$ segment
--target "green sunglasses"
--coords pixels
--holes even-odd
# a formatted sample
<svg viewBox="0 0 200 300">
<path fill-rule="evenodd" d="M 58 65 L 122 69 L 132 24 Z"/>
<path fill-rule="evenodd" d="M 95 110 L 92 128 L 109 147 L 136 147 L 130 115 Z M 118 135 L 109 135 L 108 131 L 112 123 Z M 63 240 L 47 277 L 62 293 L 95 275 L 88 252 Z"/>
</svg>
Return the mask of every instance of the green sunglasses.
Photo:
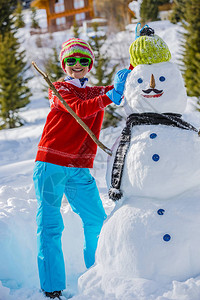
<svg viewBox="0 0 200 300">
<path fill-rule="evenodd" d="M 69 57 L 64 59 L 64 63 L 68 65 L 66 66 L 74 66 L 77 62 L 78 61 L 80 65 L 84 67 L 89 66 L 91 62 L 91 58 L 83 57 L 78 58 L 76 57 Z"/>
</svg>

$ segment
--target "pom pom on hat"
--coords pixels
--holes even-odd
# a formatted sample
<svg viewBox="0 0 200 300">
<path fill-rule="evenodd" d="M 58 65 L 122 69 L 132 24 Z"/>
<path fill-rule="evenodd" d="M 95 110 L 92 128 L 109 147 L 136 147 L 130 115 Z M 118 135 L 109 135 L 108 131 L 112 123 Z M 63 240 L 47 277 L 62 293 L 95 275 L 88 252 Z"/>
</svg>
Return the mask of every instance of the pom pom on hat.
<svg viewBox="0 0 200 300">
<path fill-rule="evenodd" d="M 65 66 L 64 59 L 67 57 L 72 57 L 77 55 L 79 56 L 91 58 L 91 63 L 89 67 L 89 71 L 91 70 L 93 65 L 94 59 L 94 54 L 89 44 L 83 40 L 78 38 L 71 38 L 62 44 L 62 48 L 60 54 L 60 60 L 62 69 L 66 72 L 65 70 Z"/>
<path fill-rule="evenodd" d="M 140 32 L 140 36 L 136 35 L 136 39 L 131 45 L 129 49 L 130 57 L 130 64 L 134 67 L 141 64 L 151 64 L 170 61 L 169 60 L 171 59 L 171 54 L 167 45 L 160 37 L 154 34 L 154 30 L 148 26 L 144 26 Z"/>
</svg>

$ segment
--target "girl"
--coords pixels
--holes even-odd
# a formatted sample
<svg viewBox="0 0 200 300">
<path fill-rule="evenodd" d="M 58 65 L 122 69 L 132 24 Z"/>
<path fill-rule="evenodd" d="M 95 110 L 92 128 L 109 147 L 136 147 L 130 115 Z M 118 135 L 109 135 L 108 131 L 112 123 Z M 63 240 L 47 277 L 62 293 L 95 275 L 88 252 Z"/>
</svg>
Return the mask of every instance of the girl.
<svg viewBox="0 0 200 300">
<path fill-rule="evenodd" d="M 37 219 L 38 264 L 41 287 L 47 297 L 60 299 L 61 292 L 65 287 L 65 269 L 61 243 L 61 238 L 64 227 L 60 210 L 63 194 L 65 194 L 73 210 L 81 217 L 83 225 L 85 241 L 84 248 L 84 258 L 87 269 L 93 265 L 95 260 L 95 253 L 99 234 L 106 216 L 98 191 L 95 180 L 91 175 L 89 169 L 93 167 L 93 163 L 97 149 L 96 145 L 87 133 L 68 112 L 56 96 L 49 90 L 49 97 L 51 108 L 46 121 L 40 142 L 39 142 L 33 178 L 38 202 Z M 61 66 L 67 75 L 63 82 L 55 82 L 54 85 L 64 99 L 77 114 L 95 134 L 98 138 L 100 133 L 105 107 L 110 104 L 115 96 L 114 102 L 119 104 L 123 93 L 121 86 L 119 92 L 111 86 L 105 87 L 86 87 L 87 79 L 85 76 L 92 68 L 94 60 L 94 55 L 91 48 L 88 43 L 80 39 L 73 38 L 63 43 L 60 55 Z"/>
</svg>

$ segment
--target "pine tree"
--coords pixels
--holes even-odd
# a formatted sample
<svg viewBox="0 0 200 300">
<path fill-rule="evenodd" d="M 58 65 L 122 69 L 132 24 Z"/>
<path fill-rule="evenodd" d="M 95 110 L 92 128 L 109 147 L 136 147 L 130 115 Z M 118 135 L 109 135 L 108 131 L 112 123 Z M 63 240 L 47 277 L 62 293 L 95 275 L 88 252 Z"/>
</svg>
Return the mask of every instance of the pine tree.
<svg viewBox="0 0 200 300">
<path fill-rule="evenodd" d="M 22 5 L 20 1 L 18 1 L 17 4 L 17 6 L 15 10 L 15 25 L 17 28 L 21 28 L 25 27 L 25 23 L 23 19 L 22 9 Z"/>
<path fill-rule="evenodd" d="M 45 73 L 47 73 L 50 80 L 53 82 L 60 80 L 63 76 L 64 74 L 60 64 L 59 56 L 56 48 L 55 47 L 51 50 L 53 50 L 53 54 L 49 56 L 49 57 L 46 61 L 44 65 L 45 71 Z M 48 86 L 45 85 L 44 89 L 43 90 L 46 94 L 48 90 Z M 47 96 L 46 98 L 48 98 Z"/>
<path fill-rule="evenodd" d="M 25 51 L 19 51 L 20 44 L 15 36 L 16 32 L 11 31 L 0 35 L 0 79 L 1 77 L 0 86 L 0 119 L 1 117 L 0 129 L 7 128 L 12 128 L 20 126 L 23 124 L 23 120 L 18 116 L 19 109 L 25 107 L 29 102 L 29 98 L 31 94 L 30 89 L 26 86 L 28 79 L 24 79 L 26 68 L 25 55 Z"/>
<path fill-rule="evenodd" d="M 144 23 L 146 23 L 150 21 L 154 21 L 158 19 L 158 4 L 157 0 L 143 0 L 140 7 L 140 13 L 141 21 Z"/>
<path fill-rule="evenodd" d="M 104 55 L 102 55 L 101 50 L 102 46 L 105 42 L 107 38 L 106 35 L 98 35 L 98 24 L 94 23 L 93 27 L 94 31 L 94 36 L 90 38 L 90 45 L 91 45 L 95 55 L 94 70 L 95 71 L 91 71 L 91 74 L 95 80 L 94 84 L 98 86 L 107 86 L 112 84 L 112 81 L 115 73 L 118 66 L 118 64 L 113 65 L 115 66 L 110 66 L 110 57 L 108 57 L 107 53 L 104 53 Z M 114 105 L 110 106 L 105 109 L 105 113 L 104 117 L 103 128 L 105 128 L 109 126 L 117 126 L 118 121 L 122 118 L 115 112 L 116 108 Z"/>
<path fill-rule="evenodd" d="M 16 1 L 14 0 L 1 0 L 0 3 L 0 34 L 3 35 L 7 32 L 9 32 L 11 29 L 13 22 L 12 18 L 13 20 L 12 14 L 14 11 L 16 7 Z"/>
<path fill-rule="evenodd" d="M 170 21 L 175 24 L 183 20 L 184 18 L 185 5 L 187 0 L 174 0 L 173 2 L 173 6 L 172 13 L 170 17 Z"/>
<path fill-rule="evenodd" d="M 75 38 L 79 38 L 79 28 L 78 24 L 76 20 L 76 18 L 74 18 L 73 27 L 73 35 Z"/>
<path fill-rule="evenodd" d="M 37 29 L 40 28 L 39 24 L 37 18 L 36 20 L 37 11 L 35 7 L 31 7 L 31 28 Z"/>
<path fill-rule="evenodd" d="M 144 23 L 146 23 L 150 21 L 154 21 L 158 20 L 159 6 L 164 4 L 169 3 L 169 0 L 143 0 L 140 7 L 140 13 L 141 21 Z"/>
<path fill-rule="evenodd" d="M 91 71 L 92 76 L 95 78 L 95 82 L 92 82 L 96 85 L 101 86 L 106 86 L 111 84 L 112 82 L 113 76 L 115 73 L 118 63 L 111 67 L 111 70 L 109 70 L 110 62 L 110 56 L 109 58 L 106 52 L 102 56 L 101 49 L 107 38 L 105 33 L 105 35 L 103 35 L 98 33 L 98 24 L 94 22 L 93 26 L 94 32 L 94 36 L 90 38 L 90 46 L 91 44 L 93 51 L 94 49 L 95 58 L 94 67 L 93 67 L 95 71 Z"/>
<path fill-rule="evenodd" d="M 116 106 L 114 104 L 110 104 L 112 105 L 107 106 L 105 110 L 104 118 L 102 127 L 103 129 L 111 126 L 113 127 L 117 127 L 118 123 L 122 120 L 122 116 L 116 112 Z"/>
<path fill-rule="evenodd" d="M 185 4 L 185 10 L 184 17 L 185 21 L 183 25 L 187 32 L 184 35 L 185 39 L 184 50 L 183 60 L 184 66 L 184 70 L 183 74 L 185 81 L 188 95 L 196 97 L 199 99 L 199 105 L 200 103 L 200 46 L 200 4 L 199 0 L 187 0 Z"/>
<path fill-rule="evenodd" d="M 58 53 L 56 48 L 55 47 L 51 50 L 53 50 L 53 55 L 50 55 L 46 62 L 45 63 L 45 71 L 48 75 L 51 81 L 54 82 L 56 81 L 64 75 L 63 71 L 61 67 Z"/>
</svg>

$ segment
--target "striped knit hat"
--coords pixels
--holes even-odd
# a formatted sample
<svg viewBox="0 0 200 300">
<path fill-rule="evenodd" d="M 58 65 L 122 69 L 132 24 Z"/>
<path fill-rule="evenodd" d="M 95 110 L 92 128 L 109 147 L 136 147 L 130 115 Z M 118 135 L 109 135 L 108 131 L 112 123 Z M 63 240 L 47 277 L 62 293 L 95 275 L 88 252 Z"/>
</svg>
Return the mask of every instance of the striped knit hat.
<svg viewBox="0 0 200 300">
<path fill-rule="evenodd" d="M 91 63 L 89 67 L 89 71 L 91 70 L 93 65 L 94 59 L 94 54 L 89 44 L 83 40 L 78 38 L 71 38 L 62 44 L 62 48 L 60 54 L 60 60 L 62 69 L 66 72 L 65 70 L 65 66 L 64 59 L 67 57 L 72 57 L 77 55 L 78 54 L 79 56 L 91 58 Z"/>
</svg>

